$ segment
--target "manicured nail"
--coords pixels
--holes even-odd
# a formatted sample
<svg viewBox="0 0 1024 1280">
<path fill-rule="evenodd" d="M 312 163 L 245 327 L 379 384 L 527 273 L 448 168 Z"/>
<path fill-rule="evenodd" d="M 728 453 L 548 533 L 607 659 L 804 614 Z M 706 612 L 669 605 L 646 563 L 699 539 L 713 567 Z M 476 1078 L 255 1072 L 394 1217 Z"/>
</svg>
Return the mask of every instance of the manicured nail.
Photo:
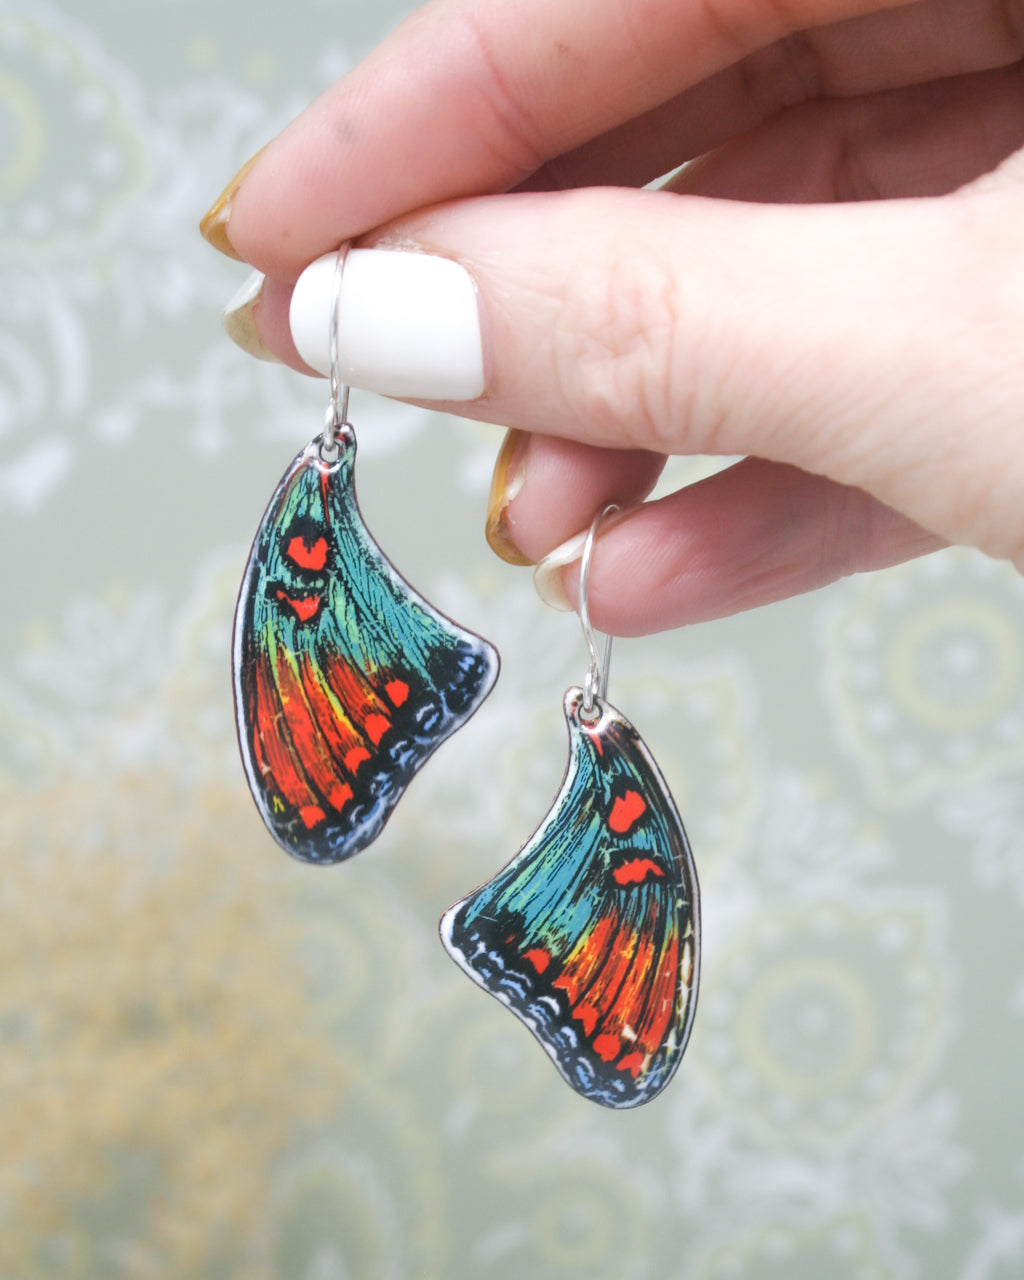
<svg viewBox="0 0 1024 1280">
<path fill-rule="evenodd" d="M 244 352 L 258 359 L 273 362 L 279 360 L 263 342 L 254 322 L 254 310 L 260 299 L 265 277 L 261 272 L 253 272 L 229 302 L 222 313 L 222 324 L 228 335 Z"/>
<path fill-rule="evenodd" d="M 419 253 L 382 249 L 351 249 L 344 264 L 338 307 L 338 370 L 343 384 L 405 399 L 466 401 L 478 398 L 484 391 L 484 367 L 480 319 L 474 281 L 466 269 L 450 259 Z M 330 374 L 330 315 L 336 256 L 331 252 L 307 267 L 297 282 L 291 299 L 290 322 L 296 349 L 309 366 L 324 374 Z"/>
<path fill-rule="evenodd" d="M 510 564 L 520 566 L 532 564 L 532 560 L 521 552 L 512 539 L 507 520 L 507 509 L 524 485 L 530 434 L 512 428 L 507 433 L 495 463 L 488 505 L 485 534 L 488 544 L 498 557 Z"/>
<path fill-rule="evenodd" d="M 201 220 L 199 228 L 202 235 L 214 248 L 229 257 L 240 260 L 240 256 L 234 249 L 228 237 L 227 227 L 231 214 L 232 203 L 247 174 L 265 149 L 264 147 L 249 159 L 239 170 Z"/>
<path fill-rule="evenodd" d="M 566 566 L 582 558 L 588 531 L 584 531 L 561 544 L 539 562 L 534 572 L 534 585 L 540 599 L 554 609 L 563 612 L 571 612 L 574 608 L 569 599 L 565 585 L 563 571 Z"/>
</svg>

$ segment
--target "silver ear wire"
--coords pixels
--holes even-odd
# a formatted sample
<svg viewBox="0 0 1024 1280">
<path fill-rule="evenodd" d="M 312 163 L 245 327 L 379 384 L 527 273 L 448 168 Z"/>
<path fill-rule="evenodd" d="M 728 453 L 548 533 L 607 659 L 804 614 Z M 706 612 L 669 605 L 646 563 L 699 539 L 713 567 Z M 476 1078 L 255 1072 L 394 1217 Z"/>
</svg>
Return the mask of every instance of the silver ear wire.
<svg viewBox="0 0 1024 1280">
<path fill-rule="evenodd" d="M 321 459 L 330 464 L 337 460 L 339 449 L 335 437 L 342 427 L 350 425 L 347 421 L 350 387 L 341 382 L 338 364 L 338 315 L 343 274 L 350 246 L 347 242 L 337 250 L 332 283 L 329 336 L 331 401 L 327 409 L 320 450 Z"/>
<path fill-rule="evenodd" d="M 608 684 L 612 643 L 612 635 L 606 635 L 603 656 L 599 651 L 596 634 L 591 621 L 589 609 L 589 581 L 593 552 L 599 525 L 609 515 L 621 509 L 617 504 L 611 503 L 602 508 L 594 517 L 589 528 L 581 559 L 578 598 L 578 613 L 591 660 L 583 685 L 584 697 L 580 715 L 594 719 L 598 701 L 606 699 Z"/>
</svg>

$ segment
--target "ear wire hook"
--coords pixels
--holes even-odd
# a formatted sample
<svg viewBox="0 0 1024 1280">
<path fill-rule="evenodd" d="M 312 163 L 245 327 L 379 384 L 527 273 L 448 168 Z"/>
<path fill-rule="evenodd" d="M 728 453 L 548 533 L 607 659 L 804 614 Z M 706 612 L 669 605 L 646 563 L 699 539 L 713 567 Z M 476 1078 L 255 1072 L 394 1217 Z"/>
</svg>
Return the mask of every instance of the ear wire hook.
<svg viewBox="0 0 1024 1280">
<path fill-rule="evenodd" d="M 339 430 L 350 425 L 347 420 L 350 388 L 340 380 L 338 353 L 338 314 L 340 302 L 341 286 L 350 245 L 347 241 L 337 251 L 332 283 L 329 338 L 331 364 L 330 369 L 331 400 L 326 413 L 325 426 L 321 441 L 320 454 L 323 461 L 330 463 L 336 462 L 339 452 L 336 437 Z"/>
<path fill-rule="evenodd" d="M 589 581 L 593 552 L 599 525 L 609 515 L 621 509 L 617 504 L 611 503 L 602 508 L 594 517 L 589 528 L 581 559 L 578 596 L 578 613 L 591 660 L 584 682 L 584 695 L 581 714 L 585 717 L 594 719 L 598 701 L 606 699 L 613 636 L 606 635 L 603 656 L 599 651 L 596 634 L 591 621 L 589 609 Z"/>
</svg>

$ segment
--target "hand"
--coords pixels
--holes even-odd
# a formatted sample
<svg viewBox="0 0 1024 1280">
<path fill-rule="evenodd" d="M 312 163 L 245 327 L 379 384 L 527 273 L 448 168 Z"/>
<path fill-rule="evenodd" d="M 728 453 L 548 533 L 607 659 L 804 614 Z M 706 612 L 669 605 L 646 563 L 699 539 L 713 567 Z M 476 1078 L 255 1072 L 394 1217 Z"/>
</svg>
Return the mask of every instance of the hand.
<svg viewBox="0 0 1024 1280">
<path fill-rule="evenodd" d="M 251 318 L 265 347 L 300 368 L 286 320 L 291 285 L 308 262 L 346 240 L 413 247 L 462 261 L 479 285 L 488 374 L 484 396 L 451 411 L 518 428 L 500 462 L 491 542 L 532 562 L 584 527 L 600 504 L 616 500 L 627 513 L 603 529 L 589 592 L 596 625 L 630 635 L 736 611 L 959 541 L 1024 565 L 1024 153 L 1024 4 L 1014 0 L 782 0 L 434 0 L 264 149 L 206 221 L 211 237 L 267 274 Z M 660 501 L 643 505 L 666 454 L 749 454 L 744 462 Z M 693 160 L 666 192 L 637 189 L 686 160 Z"/>
</svg>

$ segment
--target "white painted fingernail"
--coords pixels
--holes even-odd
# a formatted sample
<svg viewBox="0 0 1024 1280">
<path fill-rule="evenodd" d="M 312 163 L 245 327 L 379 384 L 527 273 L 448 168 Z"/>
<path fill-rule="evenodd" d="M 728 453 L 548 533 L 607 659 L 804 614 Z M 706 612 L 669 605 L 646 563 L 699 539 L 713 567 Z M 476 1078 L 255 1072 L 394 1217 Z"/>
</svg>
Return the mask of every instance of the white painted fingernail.
<svg viewBox="0 0 1024 1280">
<path fill-rule="evenodd" d="M 344 264 L 338 310 L 338 361 L 341 380 L 351 386 L 399 398 L 466 401 L 479 397 L 484 391 L 484 366 L 480 321 L 475 284 L 468 271 L 457 262 L 433 255 L 383 249 L 352 249 Z M 330 314 L 336 255 L 330 252 L 309 266 L 297 281 L 289 310 L 292 336 L 299 353 L 309 366 L 324 374 L 330 374 Z"/>
<path fill-rule="evenodd" d="M 562 570 L 568 565 L 581 559 L 587 538 L 587 530 L 561 544 L 537 564 L 534 573 L 534 586 L 540 599 L 555 610 L 566 612 L 574 611 L 566 591 Z"/>
<path fill-rule="evenodd" d="M 229 337 L 245 352 L 259 359 L 273 362 L 279 359 L 265 345 L 254 323 L 253 311 L 260 298 L 265 278 L 262 273 L 254 271 L 228 303 L 222 314 L 222 324 Z"/>
</svg>

